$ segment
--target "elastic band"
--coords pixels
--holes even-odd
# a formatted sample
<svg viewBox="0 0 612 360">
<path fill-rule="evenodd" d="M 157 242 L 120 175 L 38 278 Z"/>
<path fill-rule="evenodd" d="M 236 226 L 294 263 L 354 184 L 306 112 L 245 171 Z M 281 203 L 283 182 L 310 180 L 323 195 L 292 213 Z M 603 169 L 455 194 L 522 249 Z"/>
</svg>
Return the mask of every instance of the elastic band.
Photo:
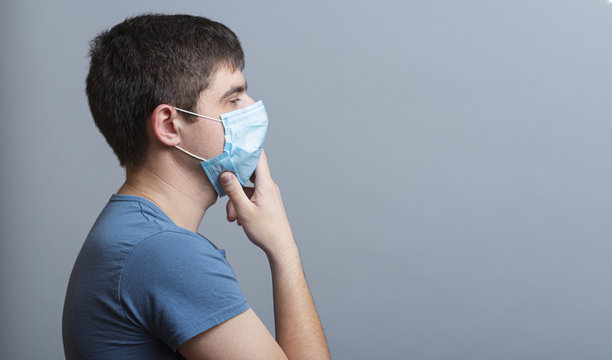
<svg viewBox="0 0 612 360">
<path fill-rule="evenodd" d="M 207 161 L 207 160 L 191 153 L 186 150 L 182 148 L 177 145 L 175 145 L 175 147 L 187 154 L 193 157 L 202 161 Z"/>
<path fill-rule="evenodd" d="M 222 120 L 206 116 L 192 112 L 180 108 L 174 107 L 173 108 L 175 109 L 188 114 L 199 117 L 203 118 L 220 122 L 224 122 Z"/>
</svg>

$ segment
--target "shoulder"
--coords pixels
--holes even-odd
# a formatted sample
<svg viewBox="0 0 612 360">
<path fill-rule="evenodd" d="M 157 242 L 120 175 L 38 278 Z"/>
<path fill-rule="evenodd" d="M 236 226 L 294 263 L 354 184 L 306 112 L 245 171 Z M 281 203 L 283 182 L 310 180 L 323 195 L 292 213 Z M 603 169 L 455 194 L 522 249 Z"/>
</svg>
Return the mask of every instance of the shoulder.
<svg viewBox="0 0 612 360">
<path fill-rule="evenodd" d="M 176 230 L 164 230 L 143 239 L 134 246 L 130 254 L 125 261 L 123 273 L 127 275 L 148 276 L 155 275 L 176 277 L 185 271 L 197 275 L 201 270 L 221 267 L 229 270 L 230 266 L 225 257 L 225 251 L 217 248 L 204 237 L 184 230 Z M 149 273 L 142 274 L 142 271 L 148 271 Z"/>
<path fill-rule="evenodd" d="M 236 277 L 223 252 L 199 235 L 170 231 L 164 231 L 143 240 L 133 249 L 122 270 L 119 292 L 121 306 L 126 319 L 146 329 L 174 349 L 190 338 L 245 311 L 249 306 L 241 291 Z"/>
</svg>

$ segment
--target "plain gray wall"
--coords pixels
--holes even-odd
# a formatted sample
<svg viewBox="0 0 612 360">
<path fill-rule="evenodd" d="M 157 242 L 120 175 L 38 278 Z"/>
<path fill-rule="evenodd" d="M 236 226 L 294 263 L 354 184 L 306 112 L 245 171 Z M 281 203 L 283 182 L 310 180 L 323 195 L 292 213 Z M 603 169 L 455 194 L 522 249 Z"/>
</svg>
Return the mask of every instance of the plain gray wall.
<svg viewBox="0 0 612 360">
<path fill-rule="evenodd" d="M 248 62 L 245 71 L 252 98 L 264 100 L 271 119 L 266 147 L 273 175 L 281 188 L 312 291 L 335 359 L 608 359 L 612 357 L 612 245 L 611 146 L 612 124 L 612 4 L 603 0 L 435 1 L 223 1 L 217 2 L 189 1 L 54 1 L 16 0 L 3 3 L 0 28 L 2 50 L 0 159 L 2 188 L 1 245 L 1 359 L 63 359 L 60 327 L 64 295 L 71 267 L 87 232 L 108 198 L 121 185 L 124 173 L 90 117 L 84 90 L 89 39 L 127 17 L 147 11 L 204 15 L 230 26 L 242 40 Z M 273 332 L 270 275 L 265 256 L 244 237 L 239 228 L 224 221 L 224 199 L 207 214 L 199 231 L 226 250 L 248 301 Z"/>
</svg>

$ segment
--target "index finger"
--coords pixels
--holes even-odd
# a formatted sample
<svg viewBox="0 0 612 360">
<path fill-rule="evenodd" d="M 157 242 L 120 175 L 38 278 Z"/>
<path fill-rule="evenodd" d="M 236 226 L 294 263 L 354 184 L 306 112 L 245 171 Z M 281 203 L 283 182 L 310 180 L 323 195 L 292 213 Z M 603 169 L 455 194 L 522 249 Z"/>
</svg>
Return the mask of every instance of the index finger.
<svg viewBox="0 0 612 360">
<path fill-rule="evenodd" d="M 255 169 L 253 182 L 254 184 L 271 183 L 273 182 L 269 169 L 267 158 L 264 151 L 262 151 L 256 169 Z"/>
</svg>

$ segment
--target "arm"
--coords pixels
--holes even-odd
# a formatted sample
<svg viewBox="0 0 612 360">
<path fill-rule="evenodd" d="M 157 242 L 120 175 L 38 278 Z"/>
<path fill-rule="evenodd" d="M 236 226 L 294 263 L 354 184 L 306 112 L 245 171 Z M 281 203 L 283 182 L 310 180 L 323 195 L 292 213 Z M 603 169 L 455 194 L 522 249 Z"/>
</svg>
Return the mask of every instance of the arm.
<svg viewBox="0 0 612 360">
<path fill-rule="evenodd" d="M 189 340 L 178 349 L 186 359 L 206 359 L 210 358 L 249 359 L 330 359 L 330 355 L 321 325 L 303 272 L 300 257 L 284 209 L 279 190 L 270 175 L 265 154 L 262 154 L 254 176 L 255 189 L 246 189 L 250 196 L 247 195 L 233 174 L 225 173 L 221 175 L 221 181 L 230 199 L 228 203 L 228 220 L 232 221 L 237 220 L 244 230 L 248 238 L 265 252 L 269 261 L 272 275 L 275 321 L 277 342 L 271 335 L 256 314 L 251 309 Z"/>
<path fill-rule="evenodd" d="M 290 359 L 330 359 L 330 356 L 323 330 L 310 293 L 302 268 L 300 256 L 295 246 L 280 256 L 268 255 L 272 274 L 276 337 L 279 344 Z"/>
<path fill-rule="evenodd" d="M 265 252 L 269 260 L 272 277 L 276 335 L 277 341 L 289 359 L 329 359 L 330 355 L 321 324 L 305 279 L 300 257 L 289 223 L 286 216 L 279 189 L 271 178 L 265 153 L 262 153 L 254 178 L 255 187 L 250 197 L 247 197 L 239 183 L 231 173 L 223 174 L 221 180 L 230 180 L 223 186 L 230 199 L 228 203 L 228 221 L 238 220 L 238 224 L 242 226 L 248 238 Z"/>
<path fill-rule="evenodd" d="M 263 360 L 270 359 L 288 359 L 265 326 L 253 310 L 249 309 L 243 313 L 196 336 L 181 345 L 178 350 L 185 359 L 190 360 L 219 359 L 259 359 Z"/>
</svg>

